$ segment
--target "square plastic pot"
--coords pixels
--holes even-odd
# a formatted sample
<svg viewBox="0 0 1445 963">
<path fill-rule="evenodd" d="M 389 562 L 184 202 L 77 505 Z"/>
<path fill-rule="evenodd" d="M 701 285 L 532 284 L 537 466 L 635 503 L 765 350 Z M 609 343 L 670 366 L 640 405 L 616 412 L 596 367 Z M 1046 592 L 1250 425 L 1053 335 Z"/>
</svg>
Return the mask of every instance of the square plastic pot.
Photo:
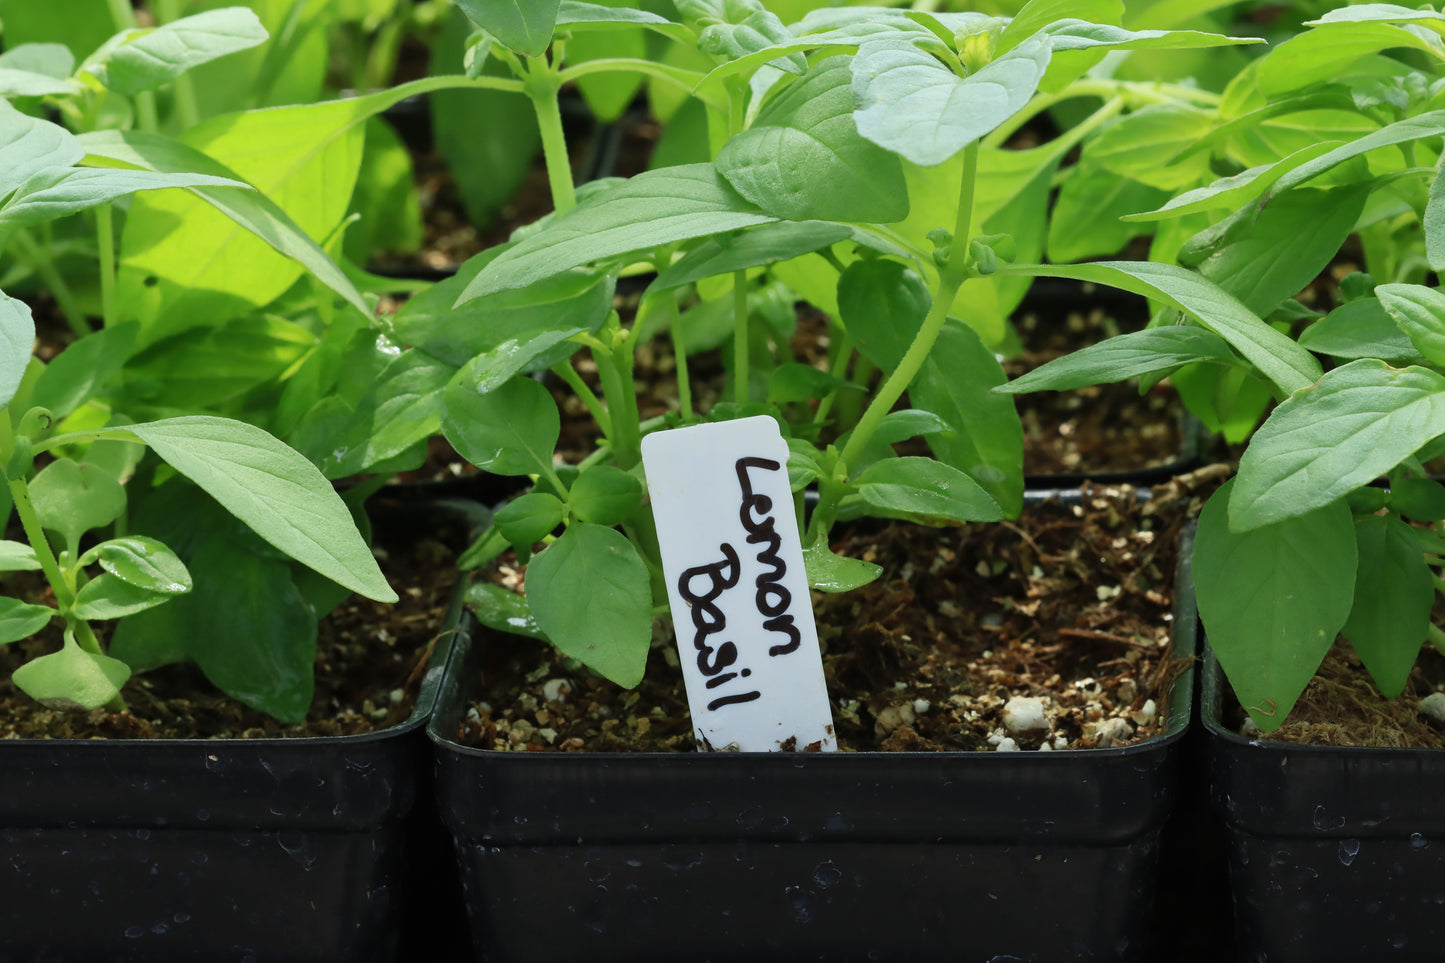
<svg viewBox="0 0 1445 963">
<path fill-rule="evenodd" d="M 437 863 L 430 832 L 430 748 L 423 730 L 437 703 L 446 648 L 456 636 L 461 612 L 458 595 L 409 718 L 399 725 L 363 735 L 303 739 L 135 740 L 20 740 L 0 742 L 0 961 L 290 961 L 376 961 L 396 959 L 403 919 L 420 913 L 404 906 L 408 894 Z M 422 533 L 437 524 L 467 524 L 465 513 L 432 506 L 406 509 L 392 521 Z"/>
<path fill-rule="evenodd" d="M 1006 961 L 1147 960 L 1162 827 L 1173 805 L 1180 740 L 1191 717 L 1192 668 L 1172 685 L 1167 734 L 1128 748 L 1062 752 L 894 753 L 504 753 L 461 746 L 451 739 L 467 706 L 481 646 L 514 643 L 481 631 L 452 649 L 437 715 L 428 730 L 437 748 L 438 802 L 457 847 L 474 945 L 484 961 L 677 960 L 699 961 L 956 959 Z M 1173 657 L 1193 658 L 1196 626 L 1186 544 L 1176 584 Z"/>
<path fill-rule="evenodd" d="M 1238 958 L 1255 963 L 1358 963 L 1365 960 L 1401 963 L 1445 960 L 1445 777 L 1445 751 L 1306 746 L 1243 738 L 1221 725 L 1221 708 L 1233 695 L 1211 650 L 1206 647 L 1201 712 L 1207 744 L 1212 808 L 1225 831 Z"/>
</svg>

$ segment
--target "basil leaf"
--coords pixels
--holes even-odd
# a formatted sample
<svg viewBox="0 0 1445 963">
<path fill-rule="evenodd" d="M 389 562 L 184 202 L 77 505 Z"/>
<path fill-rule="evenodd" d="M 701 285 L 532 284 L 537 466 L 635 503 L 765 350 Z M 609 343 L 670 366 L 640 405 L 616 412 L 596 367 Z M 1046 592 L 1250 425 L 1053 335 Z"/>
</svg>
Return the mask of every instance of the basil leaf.
<svg viewBox="0 0 1445 963">
<path fill-rule="evenodd" d="M 477 467 L 503 475 L 523 475 L 551 470 L 553 453 L 560 435 L 560 416 L 555 400 L 542 384 L 526 377 L 516 378 L 485 394 L 479 393 L 460 375 L 452 379 L 443 393 L 442 427 L 445 436 L 467 460 Z"/>
<path fill-rule="evenodd" d="M 1070 390 L 1090 385 L 1120 381 L 1146 374 L 1168 373 L 1185 364 L 1196 362 L 1236 364 L 1240 361 L 1224 339 L 1210 331 L 1190 325 L 1174 325 L 1127 333 L 1075 351 L 1047 363 L 996 389 L 1004 393 L 1017 394 L 1043 390 Z"/>
<path fill-rule="evenodd" d="M 27 304 L 9 297 L 0 290 L 0 408 L 8 405 L 18 391 L 31 357 L 35 338 L 35 330 L 31 312 Z"/>
<path fill-rule="evenodd" d="M 1435 595 L 1432 575 L 1411 527 L 1397 517 L 1372 515 L 1354 519 L 1358 553 L 1358 567 L 1350 615 L 1342 629 L 1384 696 L 1394 698 L 1401 694 L 1426 639 Z"/>
<path fill-rule="evenodd" d="M 550 44 L 561 4 L 559 0 L 456 0 L 457 4 L 472 21 L 494 36 L 509 49 L 531 56 L 542 56 Z"/>
<path fill-rule="evenodd" d="M 973 478 L 956 468 L 929 458 L 902 457 L 881 460 L 870 465 L 855 481 L 856 491 L 873 515 L 928 523 L 943 521 L 998 521 L 1005 517 L 998 503 Z"/>
<path fill-rule="evenodd" d="M 110 90 L 130 96 L 159 87 L 195 67 L 231 53 L 257 46 L 268 39 L 267 32 L 254 12 L 238 6 L 208 11 L 179 19 L 152 29 L 124 31 L 88 58 L 80 70 L 92 74 Z"/>
</svg>

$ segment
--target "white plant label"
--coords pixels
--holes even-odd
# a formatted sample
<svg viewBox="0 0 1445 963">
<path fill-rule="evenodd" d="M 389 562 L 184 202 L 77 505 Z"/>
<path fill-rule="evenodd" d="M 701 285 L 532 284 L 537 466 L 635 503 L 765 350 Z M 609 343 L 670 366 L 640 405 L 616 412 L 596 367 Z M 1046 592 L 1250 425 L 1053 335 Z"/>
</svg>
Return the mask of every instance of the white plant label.
<svg viewBox="0 0 1445 963">
<path fill-rule="evenodd" d="M 834 750 L 836 742 L 787 470 L 788 448 L 772 418 L 761 416 L 652 433 L 642 440 L 642 451 L 691 714 L 699 745 L 707 749 L 749 751 Z"/>
</svg>

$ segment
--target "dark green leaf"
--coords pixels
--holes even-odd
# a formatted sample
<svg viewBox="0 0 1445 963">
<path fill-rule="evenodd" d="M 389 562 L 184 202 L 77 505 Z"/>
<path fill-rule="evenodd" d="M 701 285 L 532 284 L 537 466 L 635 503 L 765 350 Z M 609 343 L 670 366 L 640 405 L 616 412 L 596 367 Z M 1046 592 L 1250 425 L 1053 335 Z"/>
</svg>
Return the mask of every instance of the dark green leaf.
<svg viewBox="0 0 1445 963">
<path fill-rule="evenodd" d="M 37 556 L 33 548 L 28 543 L 9 540 L 0 540 L 0 572 L 27 571 L 38 571 L 41 567 Z"/>
<path fill-rule="evenodd" d="M 1229 518 L 1235 482 L 1230 480 L 1213 495 L 1201 514 L 1194 549 L 1192 569 L 1199 609 L 1210 642 L 1239 700 L 1262 731 L 1271 731 L 1282 724 L 1345 623 L 1354 594 L 1358 556 L 1352 515 L 1342 499 L 1304 514 L 1246 532 L 1231 531 Z"/>
<path fill-rule="evenodd" d="M 483 581 L 468 586 L 465 593 L 465 604 L 481 624 L 491 629 L 548 641 L 533 617 L 527 601 L 524 597 L 501 586 Z"/>
<path fill-rule="evenodd" d="M 786 404 L 824 397 L 830 392 L 840 390 L 863 390 L 858 386 L 824 371 L 803 363 L 786 363 L 775 368 L 769 373 L 767 399 L 770 404 Z"/>
<path fill-rule="evenodd" d="M 1332 503 L 1389 471 L 1432 439 L 1445 432 L 1445 377 L 1424 368 L 1393 369 L 1378 360 L 1357 360 L 1326 373 L 1317 385 L 1296 393 L 1278 407 L 1255 434 L 1241 462 L 1229 519 L 1236 530 L 1245 531 L 1303 514 Z"/>
<path fill-rule="evenodd" d="M 1125 216 L 1161 203 L 1168 193 L 1128 177 L 1121 176 L 1091 163 L 1082 163 L 1074 168 L 1060 189 L 1057 204 L 1049 221 L 1047 247 L 1050 258 L 1057 261 L 1076 260 L 1117 254 L 1133 237 L 1146 232 L 1128 222 Z"/>
<path fill-rule="evenodd" d="M 1397 518 L 1374 515 L 1355 519 L 1358 554 L 1358 570 L 1354 587 L 1353 606 L 1342 631 L 1354 647 L 1383 695 L 1392 699 L 1401 694 L 1427 635 L 1435 592 L 1431 570 L 1426 564 L 1411 527 Z"/>
<path fill-rule="evenodd" d="M 1074 351 L 1021 376 L 997 390 L 1014 394 L 1042 390 L 1065 390 L 1124 380 L 1146 374 L 1167 373 L 1190 362 L 1209 362 L 1234 365 L 1238 360 L 1224 339 L 1210 331 L 1194 326 L 1174 325 L 1127 333 Z"/>
<path fill-rule="evenodd" d="M 138 329 L 133 322 L 104 329 L 71 344 L 47 365 L 35 384 L 29 403 L 49 409 L 57 419 L 65 418 L 96 395 L 129 359 Z"/>
<path fill-rule="evenodd" d="M 703 279 L 786 260 L 826 248 L 849 237 L 853 233 L 847 226 L 820 221 L 802 221 L 767 224 L 747 230 L 712 237 L 661 271 L 651 287 L 659 291 L 690 284 Z"/>
<path fill-rule="evenodd" d="M 181 187 L 229 187 L 249 189 L 249 185 L 236 180 L 197 174 L 173 174 L 111 168 L 53 168 L 38 172 L 23 183 L 0 208 L 0 227 L 13 228 L 32 226 L 102 204 L 139 191 Z"/>
<path fill-rule="evenodd" d="M 908 391 L 910 403 L 942 418 L 949 430 L 925 435 L 930 448 L 939 460 L 970 476 L 997 502 L 1006 517 L 1017 517 L 1023 502 L 1023 431 L 1011 398 L 993 391 L 1008 380 L 996 357 L 972 328 L 952 322 L 945 326 Z"/>
<path fill-rule="evenodd" d="M 856 490 L 872 515 L 924 522 L 955 521 L 999 521 L 1005 514 L 995 499 L 970 476 L 951 466 L 929 458 L 901 457 L 878 461 L 869 466 L 855 481 Z"/>
<path fill-rule="evenodd" d="M 837 299 L 840 319 L 862 355 L 885 371 L 897 367 L 920 329 L 932 303 L 932 298 L 925 283 L 913 270 L 896 261 L 876 258 L 865 258 L 850 263 L 838 280 Z"/>
<path fill-rule="evenodd" d="M 1108 285 L 1149 297 L 1181 311 L 1220 336 L 1276 386 L 1283 397 L 1315 382 L 1323 372 L 1317 360 L 1288 337 L 1271 327 L 1226 292 L 1199 275 L 1172 264 L 1118 261 L 1076 265 L 1002 265 L 999 273 L 1062 277 Z"/>
<path fill-rule="evenodd" d="M 652 598 L 646 565 L 626 537 L 613 529 L 588 523 L 570 524 L 563 536 L 536 556 L 526 570 L 527 597 L 538 626 L 563 654 L 576 659 L 623 688 L 632 688 L 641 681 L 651 640 Z"/>
<path fill-rule="evenodd" d="M 454 378 L 444 391 L 441 423 L 446 437 L 468 461 L 479 468 L 505 475 L 524 475 L 550 470 L 560 431 L 560 416 L 555 400 L 545 387 L 530 378 L 518 377 L 485 394 L 479 394 L 463 380 Z"/>
<path fill-rule="evenodd" d="M 530 492 L 513 499 L 497 511 L 494 517 L 494 523 L 505 538 L 518 550 L 527 549 L 548 535 L 564 521 L 566 514 L 566 507 L 560 499 L 550 493 Z"/>
<path fill-rule="evenodd" d="M 740 194 L 766 212 L 783 219 L 884 223 L 899 221 L 908 215 L 908 193 L 898 157 L 860 135 L 854 116 L 854 102 L 849 57 L 831 57 L 810 68 L 805 76 L 766 105 L 749 129 L 731 138 L 717 156 L 717 169 Z"/>
<path fill-rule="evenodd" d="M 617 525 L 632 516 L 642 502 L 643 484 L 633 475 L 613 466 L 598 465 L 583 470 L 569 490 L 568 505 L 580 521 L 608 526 Z"/>
<path fill-rule="evenodd" d="M 113 575 L 101 574 L 85 584 L 77 594 L 74 614 L 83 620 L 105 620 L 116 619 L 142 612 L 170 601 L 174 595 L 131 584 Z"/>
<path fill-rule="evenodd" d="M 1417 521 L 1430 522 L 1445 519 L 1445 485 L 1433 479 L 1404 477 L 1392 480 L 1389 496 L 1389 503 L 1393 510 L 1406 517 Z"/>
<path fill-rule="evenodd" d="M 1374 358 L 1395 364 L 1412 364 L 1425 362 L 1419 352 L 1385 309 L 1378 297 L 1366 297 L 1347 302 L 1332 311 L 1322 319 L 1308 326 L 1300 335 L 1297 343 L 1312 351 L 1344 359 Z"/>
</svg>

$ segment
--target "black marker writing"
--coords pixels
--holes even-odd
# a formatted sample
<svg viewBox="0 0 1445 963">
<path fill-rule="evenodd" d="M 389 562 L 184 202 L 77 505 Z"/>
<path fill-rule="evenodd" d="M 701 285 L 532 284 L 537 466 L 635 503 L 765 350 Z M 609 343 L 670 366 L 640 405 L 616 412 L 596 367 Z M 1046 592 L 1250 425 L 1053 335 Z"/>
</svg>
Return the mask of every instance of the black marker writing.
<svg viewBox="0 0 1445 963">
<path fill-rule="evenodd" d="M 784 634 L 789 640 L 786 644 L 771 646 L 768 654 L 773 657 L 794 652 L 801 643 L 801 637 L 788 610 L 792 601 L 791 593 L 780 583 L 787 571 L 786 564 L 778 553 L 782 540 L 776 530 L 771 498 L 753 492 L 749 469 L 756 468 L 771 471 L 781 470 L 781 463 L 769 459 L 750 457 L 736 460 L 735 467 L 742 493 L 739 517 L 747 533 L 746 542 L 765 546 L 756 556 L 759 563 L 770 568 L 755 579 L 755 606 L 766 619 L 763 624 L 765 630 Z"/>
<path fill-rule="evenodd" d="M 726 627 L 726 616 L 714 601 L 725 591 L 735 586 L 739 579 L 740 566 L 738 554 L 728 543 L 718 546 L 723 557 L 721 561 L 689 568 L 680 575 L 677 586 L 680 595 L 689 605 L 694 631 L 693 643 L 696 651 L 698 669 L 704 676 L 713 677 L 708 684 L 709 689 L 737 677 L 738 673 L 719 674 L 737 660 L 737 648 L 733 642 L 723 642 L 715 648 L 709 642 L 709 636 L 722 632 Z M 760 698 L 760 692 L 752 692 L 722 697 L 709 704 L 709 710 Z M 694 580 L 706 579 L 705 587 L 700 592 L 694 589 Z M 742 675 L 749 675 L 750 671 L 744 670 Z"/>
</svg>

